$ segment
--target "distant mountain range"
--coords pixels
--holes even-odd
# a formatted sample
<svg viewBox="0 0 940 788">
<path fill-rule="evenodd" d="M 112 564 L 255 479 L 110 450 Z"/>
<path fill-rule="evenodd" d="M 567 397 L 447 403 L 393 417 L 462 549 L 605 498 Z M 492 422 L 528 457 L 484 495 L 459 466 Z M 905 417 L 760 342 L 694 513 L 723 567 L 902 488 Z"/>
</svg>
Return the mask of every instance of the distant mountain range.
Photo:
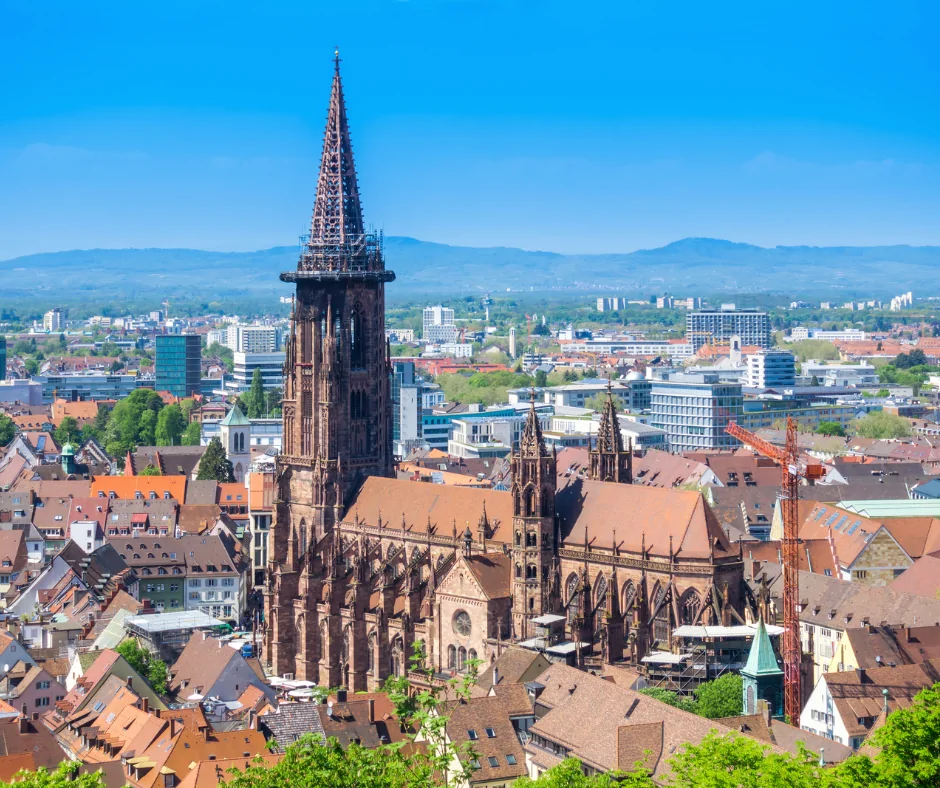
<svg viewBox="0 0 940 788">
<path fill-rule="evenodd" d="M 666 291 L 681 295 L 705 295 L 770 292 L 794 296 L 811 295 L 885 298 L 910 288 L 924 294 L 940 292 L 940 247 L 885 246 L 881 247 L 762 247 L 707 238 L 686 238 L 663 247 L 620 254 L 568 255 L 503 247 L 485 248 L 452 246 L 402 237 L 385 237 L 387 266 L 398 273 L 388 292 L 391 300 L 426 293 L 473 293 L 525 289 L 549 290 L 577 288 L 583 292 L 609 290 L 639 297 Z M 276 247 L 253 252 L 216 252 L 187 249 L 136 249 L 68 251 L 30 255 L 0 262 L 0 307 L 4 301 L 58 299 L 64 303 L 110 299 L 191 298 L 217 302 L 232 298 L 265 298 L 289 294 L 290 288 L 278 280 L 278 273 L 295 268 L 299 250 L 295 247 Z"/>
</svg>

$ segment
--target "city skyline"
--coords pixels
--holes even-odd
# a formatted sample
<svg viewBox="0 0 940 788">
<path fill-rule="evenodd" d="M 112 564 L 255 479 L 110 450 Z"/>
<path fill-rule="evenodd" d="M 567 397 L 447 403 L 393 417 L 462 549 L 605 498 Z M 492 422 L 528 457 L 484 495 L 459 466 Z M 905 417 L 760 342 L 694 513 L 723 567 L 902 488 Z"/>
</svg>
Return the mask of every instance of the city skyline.
<svg viewBox="0 0 940 788">
<path fill-rule="evenodd" d="M 517 3 L 362 0 L 337 6 L 280 4 L 276 9 L 166 3 L 153 18 L 115 4 L 6 9 L 0 66 L 19 77 L 0 100 L 0 203 L 0 260 L 34 252 L 82 248 L 177 247 L 240 251 L 292 244 L 308 227 L 323 117 L 322 94 L 330 80 L 333 45 L 341 50 L 366 222 L 391 234 L 456 245 L 505 246 L 570 253 L 625 252 L 701 235 L 760 245 L 938 245 L 939 109 L 927 97 L 935 94 L 939 76 L 928 45 L 939 12 L 924 3 L 908 2 L 871 14 L 857 4 L 790 4 L 785 12 L 732 3 L 717 11 L 680 3 L 672 12 L 608 4 L 589 17 L 576 16 L 566 4 L 547 2 L 534 17 Z"/>
</svg>

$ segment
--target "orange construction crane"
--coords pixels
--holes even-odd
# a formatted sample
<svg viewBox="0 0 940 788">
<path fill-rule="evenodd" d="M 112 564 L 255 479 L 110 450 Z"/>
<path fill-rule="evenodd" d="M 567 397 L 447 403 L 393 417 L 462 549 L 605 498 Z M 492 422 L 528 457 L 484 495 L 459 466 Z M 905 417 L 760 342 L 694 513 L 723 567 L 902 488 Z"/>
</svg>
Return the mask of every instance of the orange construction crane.
<svg viewBox="0 0 940 788">
<path fill-rule="evenodd" d="M 783 651 L 785 685 L 784 694 L 784 713 L 789 724 L 798 725 L 802 705 L 801 684 L 801 671 L 802 654 L 797 607 L 799 596 L 798 533 L 799 529 L 798 514 L 799 487 L 801 478 L 815 480 L 825 475 L 822 464 L 801 462 L 797 442 L 797 426 L 795 420 L 788 416 L 785 445 L 783 449 L 762 439 L 731 421 L 725 431 L 760 454 L 773 460 L 782 467 L 781 498 L 783 529 L 783 600 L 784 618 Z"/>
</svg>

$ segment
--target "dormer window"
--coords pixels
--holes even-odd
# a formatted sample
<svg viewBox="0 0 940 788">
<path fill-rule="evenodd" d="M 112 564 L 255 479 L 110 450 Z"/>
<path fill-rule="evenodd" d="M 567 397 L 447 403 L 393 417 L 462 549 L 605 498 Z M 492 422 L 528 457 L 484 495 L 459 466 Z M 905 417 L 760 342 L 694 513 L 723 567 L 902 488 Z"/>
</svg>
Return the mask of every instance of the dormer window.
<svg viewBox="0 0 940 788">
<path fill-rule="evenodd" d="M 169 491 L 164 491 L 164 498 L 165 500 L 169 500 L 171 499 L 171 495 Z"/>
<path fill-rule="evenodd" d="M 149 496 L 151 500 L 155 500 L 157 499 L 157 495 L 155 491 L 150 491 L 150 492 Z"/>
<path fill-rule="evenodd" d="M 135 494 L 135 499 L 139 500 L 143 498 L 143 493 L 140 491 L 136 491 Z"/>
</svg>

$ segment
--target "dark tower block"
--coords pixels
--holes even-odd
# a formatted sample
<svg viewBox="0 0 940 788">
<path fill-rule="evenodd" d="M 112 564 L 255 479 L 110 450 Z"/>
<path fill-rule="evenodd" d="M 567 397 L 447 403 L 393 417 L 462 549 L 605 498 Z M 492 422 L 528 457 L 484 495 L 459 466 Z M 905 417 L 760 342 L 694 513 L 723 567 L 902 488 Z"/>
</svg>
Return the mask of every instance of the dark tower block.
<svg viewBox="0 0 940 788">
<path fill-rule="evenodd" d="M 595 480 L 632 484 L 632 450 L 630 446 L 624 449 L 617 413 L 610 382 L 608 382 L 607 400 L 602 414 L 595 446 L 590 453 L 590 477 Z"/>
<path fill-rule="evenodd" d="M 384 285 L 396 276 L 385 268 L 381 239 L 364 227 L 337 54 L 310 234 L 302 249 L 297 270 L 281 274 L 281 280 L 296 285 L 284 370 L 283 449 L 277 461 L 278 493 L 270 536 L 266 656 L 276 673 L 316 673 L 314 653 L 322 649 L 321 636 L 312 625 L 322 581 L 320 568 L 307 558 L 324 539 L 329 539 L 352 493 L 367 476 L 390 476 L 392 472 L 389 356 L 384 331 Z"/>
<path fill-rule="evenodd" d="M 512 613 L 514 638 L 524 639 L 534 635 L 531 619 L 552 610 L 552 592 L 550 579 L 553 573 L 553 561 L 556 549 L 555 504 L 556 476 L 556 460 L 553 452 L 549 452 L 545 445 L 533 398 L 517 451 L 511 455 L 511 466 L 513 509 L 513 542 L 511 551 L 513 556 Z"/>
</svg>

